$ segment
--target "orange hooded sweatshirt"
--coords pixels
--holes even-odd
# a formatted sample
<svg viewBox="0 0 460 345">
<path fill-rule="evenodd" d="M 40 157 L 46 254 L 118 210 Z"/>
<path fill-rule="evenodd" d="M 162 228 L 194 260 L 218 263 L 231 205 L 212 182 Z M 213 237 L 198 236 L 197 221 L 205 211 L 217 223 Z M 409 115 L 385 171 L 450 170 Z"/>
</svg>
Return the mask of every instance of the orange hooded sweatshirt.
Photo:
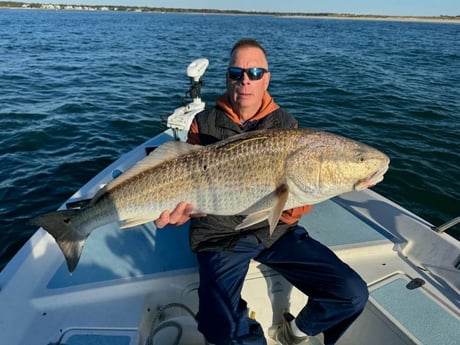
<svg viewBox="0 0 460 345">
<path fill-rule="evenodd" d="M 261 119 L 280 107 L 278 106 L 266 90 L 263 97 L 261 106 L 258 112 L 250 119 L 247 121 L 253 121 Z M 306 205 L 304 206 L 287 210 L 282 213 L 280 220 L 287 224 L 292 224 L 298 221 L 302 216 L 302 215 L 311 211 L 312 207 L 311 205 Z M 239 116 L 234 111 L 231 105 L 229 95 L 225 93 L 216 100 L 216 104 L 221 108 L 232 121 L 239 125 L 242 124 Z M 188 137 L 188 142 L 192 144 L 200 144 L 198 123 L 194 120 L 191 125 Z"/>
</svg>

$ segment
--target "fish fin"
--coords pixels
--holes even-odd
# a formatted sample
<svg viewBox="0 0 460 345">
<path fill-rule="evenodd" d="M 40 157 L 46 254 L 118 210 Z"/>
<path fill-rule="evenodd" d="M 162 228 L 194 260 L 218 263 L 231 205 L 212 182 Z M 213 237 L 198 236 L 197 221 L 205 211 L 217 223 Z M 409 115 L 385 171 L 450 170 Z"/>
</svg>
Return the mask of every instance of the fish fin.
<svg viewBox="0 0 460 345">
<path fill-rule="evenodd" d="M 104 194 L 117 186 L 118 186 L 137 175 L 154 167 L 168 160 L 170 160 L 185 154 L 190 153 L 202 149 L 204 146 L 190 144 L 178 141 L 169 141 L 159 146 L 147 156 L 135 164 L 129 169 L 99 190 L 91 201 L 91 204 L 95 204 L 98 199 Z"/>
<path fill-rule="evenodd" d="M 276 202 L 273 207 L 270 211 L 268 218 L 269 226 L 269 235 L 271 236 L 277 225 L 282 213 L 284 209 L 289 196 L 289 188 L 287 183 L 282 183 L 276 188 L 275 194 L 277 195 Z"/>
<path fill-rule="evenodd" d="M 124 229 L 140 225 L 156 220 L 158 217 L 154 218 L 131 218 L 124 220 L 120 226 L 120 229 Z"/>
<path fill-rule="evenodd" d="M 75 209 L 71 209 L 69 210 L 58 211 L 45 214 L 32 219 L 29 223 L 36 226 L 40 226 L 53 236 L 65 257 L 69 272 L 73 272 L 78 264 L 82 251 L 84 245 L 88 235 L 82 235 L 80 231 L 73 226 L 72 218 L 80 211 Z"/>
<path fill-rule="evenodd" d="M 240 224 L 236 226 L 235 230 L 240 230 L 248 227 L 261 222 L 268 219 L 271 209 L 268 209 L 260 211 L 247 215 L 247 216 Z"/>
<path fill-rule="evenodd" d="M 159 163 L 167 160 L 172 159 L 185 154 L 200 150 L 204 147 L 200 145 L 193 145 L 185 142 L 177 141 L 169 141 L 159 146 L 154 150 L 147 156 L 150 159 L 155 160 Z"/>
<path fill-rule="evenodd" d="M 255 212 L 248 215 L 236 228 L 236 230 L 240 230 L 268 219 L 269 227 L 269 232 L 270 236 L 271 236 L 278 223 L 278 222 L 285 207 L 287 200 L 289 196 L 289 188 L 287 183 L 282 183 L 277 187 L 275 191 L 271 197 L 273 200 L 273 206 L 270 208 Z"/>
</svg>

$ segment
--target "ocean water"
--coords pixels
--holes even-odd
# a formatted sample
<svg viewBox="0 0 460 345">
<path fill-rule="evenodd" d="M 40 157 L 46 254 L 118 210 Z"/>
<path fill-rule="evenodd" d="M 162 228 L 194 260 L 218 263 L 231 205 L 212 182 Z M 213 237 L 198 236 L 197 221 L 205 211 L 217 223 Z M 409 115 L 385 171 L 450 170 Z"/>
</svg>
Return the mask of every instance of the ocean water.
<svg viewBox="0 0 460 345">
<path fill-rule="evenodd" d="M 436 225 L 460 215 L 460 44 L 460 24 L 318 19 L 302 19 L 265 16 L 249 16 L 23 10 L 0 10 L 0 270 L 36 229 L 26 223 L 31 217 L 56 209 L 82 185 L 120 155 L 165 129 L 165 116 L 181 104 L 189 83 L 185 69 L 193 59 L 205 57 L 210 60 L 202 93 L 203 99 L 211 104 L 224 89 L 226 65 L 230 48 L 240 37 L 257 38 L 267 49 L 272 74 L 270 92 L 278 103 L 297 117 L 302 127 L 312 127 L 345 135 L 379 148 L 392 158 L 391 167 L 384 181 L 374 189 Z M 460 239 L 458 226 L 449 232 Z"/>
</svg>

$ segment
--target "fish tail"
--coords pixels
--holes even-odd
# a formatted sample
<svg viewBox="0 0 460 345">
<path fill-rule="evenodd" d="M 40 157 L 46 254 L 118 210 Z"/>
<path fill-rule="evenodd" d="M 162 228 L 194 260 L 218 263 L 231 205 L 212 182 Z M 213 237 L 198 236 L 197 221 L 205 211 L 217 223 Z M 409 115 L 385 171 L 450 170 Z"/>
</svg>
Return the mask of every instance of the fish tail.
<svg viewBox="0 0 460 345">
<path fill-rule="evenodd" d="M 53 236 L 59 246 L 65 257 L 69 272 L 73 272 L 77 265 L 81 255 L 82 250 L 88 235 L 83 234 L 75 227 L 74 227 L 72 219 L 80 212 L 76 209 L 71 209 L 67 210 L 53 212 L 42 215 L 35 218 L 30 221 L 30 224 L 44 228 L 47 232 Z"/>
</svg>

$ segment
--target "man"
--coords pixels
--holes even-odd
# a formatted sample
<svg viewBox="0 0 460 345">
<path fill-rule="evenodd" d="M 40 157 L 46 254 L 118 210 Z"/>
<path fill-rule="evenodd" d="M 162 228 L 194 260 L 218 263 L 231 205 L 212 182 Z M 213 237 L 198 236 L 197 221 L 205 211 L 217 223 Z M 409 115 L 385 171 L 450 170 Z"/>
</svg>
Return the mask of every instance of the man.
<svg viewBox="0 0 460 345">
<path fill-rule="evenodd" d="M 323 332 L 325 345 L 333 345 L 362 311 L 368 298 L 367 286 L 357 273 L 339 259 L 326 247 L 309 236 L 297 223 L 301 216 L 310 210 L 311 205 L 284 212 L 273 234 L 269 235 L 268 222 L 263 222 L 237 233 L 235 228 L 245 216 L 228 216 L 200 215 L 191 218 L 190 233 L 191 247 L 197 254 L 200 274 L 198 328 L 210 343 L 218 345 L 237 344 L 266 344 L 262 329 L 257 322 L 248 318 L 246 302 L 241 298 L 241 291 L 251 258 L 276 270 L 301 291 L 309 296 L 308 303 L 295 318 L 288 312 L 275 334 L 275 339 L 280 345 L 308 344 L 308 337 Z M 188 139 L 189 143 L 207 145 L 242 132 L 265 128 L 292 128 L 297 126 L 297 121 L 275 103 L 267 91 L 270 79 L 266 52 L 256 40 L 244 39 L 237 42 L 231 52 L 227 77 L 227 91 L 217 99 L 215 107 L 199 113 L 192 124 Z M 183 201 L 171 212 L 165 211 L 156 222 L 158 227 L 173 224 L 180 225 L 189 220 L 194 206 Z"/>
</svg>

